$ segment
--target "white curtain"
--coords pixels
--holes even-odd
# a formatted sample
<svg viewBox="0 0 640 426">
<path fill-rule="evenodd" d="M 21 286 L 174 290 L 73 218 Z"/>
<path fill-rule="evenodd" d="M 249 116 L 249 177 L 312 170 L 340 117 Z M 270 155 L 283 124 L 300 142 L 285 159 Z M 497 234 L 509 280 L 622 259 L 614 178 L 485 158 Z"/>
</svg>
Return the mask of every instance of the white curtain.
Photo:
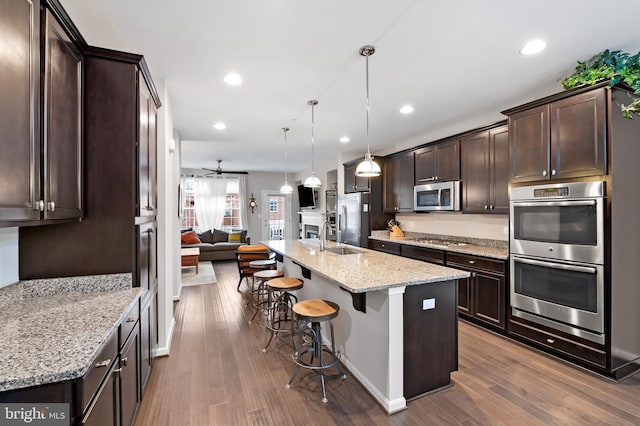
<svg viewBox="0 0 640 426">
<path fill-rule="evenodd" d="M 215 228 L 219 229 L 222 227 L 225 210 L 225 203 L 227 184 L 226 178 L 196 178 L 194 188 L 194 198 L 196 215 L 200 232 L 211 230 Z"/>
<path fill-rule="evenodd" d="M 249 230 L 248 215 L 247 213 L 249 199 L 247 192 L 247 176 L 242 175 L 238 177 L 239 191 L 240 222 L 241 229 Z"/>
</svg>

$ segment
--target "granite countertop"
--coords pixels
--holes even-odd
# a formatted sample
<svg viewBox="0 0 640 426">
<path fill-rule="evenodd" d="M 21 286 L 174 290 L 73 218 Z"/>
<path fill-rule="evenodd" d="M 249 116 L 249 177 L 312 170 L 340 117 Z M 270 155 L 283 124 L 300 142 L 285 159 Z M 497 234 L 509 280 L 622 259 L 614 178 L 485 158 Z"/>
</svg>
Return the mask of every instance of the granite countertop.
<svg viewBox="0 0 640 426">
<path fill-rule="evenodd" d="M 131 287 L 131 273 L 93 276 L 24 281 L 0 289 L 0 391 L 4 391 L 79 378 L 85 374 L 106 343 L 107 339 L 123 319 L 128 310 L 135 304 L 144 290 Z"/>
<path fill-rule="evenodd" d="M 327 248 L 342 246 L 358 250 L 358 254 L 341 255 L 328 251 L 320 251 L 318 239 L 302 239 L 300 240 L 274 240 L 262 242 L 272 250 L 311 270 L 329 280 L 335 282 L 343 288 L 353 293 L 360 293 L 386 289 L 394 287 L 416 285 L 465 278 L 471 276 L 468 272 L 416 260 L 401 257 L 363 248 L 329 242 L 325 243 Z"/>
<path fill-rule="evenodd" d="M 431 248 L 446 251 L 505 260 L 509 258 L 508 242 L 504 241 L 476 239 L 432 234 L 424 234 L 427 236 L 417 236 L 406 233 L 404 237 L 390 237 L 388 231 L 373 231 L 369 239 L 393 242 L 410 245 Z M 419 241 L 416 239 L 428 239 L 454 241 L 464 244 L 462 245 L 449 245 L 431 244 Z"/>
</svg>

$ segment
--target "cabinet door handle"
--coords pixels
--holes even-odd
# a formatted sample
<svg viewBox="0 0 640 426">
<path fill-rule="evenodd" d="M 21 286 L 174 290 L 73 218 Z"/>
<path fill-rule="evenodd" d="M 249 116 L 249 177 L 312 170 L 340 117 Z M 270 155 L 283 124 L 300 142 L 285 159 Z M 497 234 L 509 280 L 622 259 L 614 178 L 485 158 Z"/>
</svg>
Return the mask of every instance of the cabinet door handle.
<svg viewBox="0 0 640 426">
<path fill-rule="evenodd" d="M 488 209 L 488 205 L 484 205 L 484 209 L 487 210 Z"/>
<path fill-rule="evenodd" d="M 470 264 L 474 264 L 477 262 L 473 260 L 469 260 L 468 263 Z"/>
<path fill-rule="evenodd" d="M 493 205 L 489 205 L 489 209 L 492 210 L 494 209 L 494 206 Z"/>
<path fill-rule="evenodd" d="M 551 344 L 555 343 L 555 340 L 550 338 L 548 338 L 546 339 L 547 343 Z"/>
<path fill-rule="evenodd" d="M 122 362 L 123 366 L 127 366 L 127 364 L 128 358 L 126 357 L 125 356 L 122 360 Z"/>
<path fill-rule="evenodd" d="M 555 176 L 557 173 L 555 169 L 552 169 L 551 174 Z"/>
<path fill-rule="evenodd" d="M 383 244 L 381 244 L 381 247 L 383 248 L 386 246 Z"/>
<path fill-rule="evenodd" d="M 34 203 L 33 208 L 35 210 L 44 211 L 45 207 L 45 204 L 43 200 L 38 200 Z"/>
<path fill-rule="evenodd" d="M 110 365 L 111 361 L 111 359 L 105 359 L 107 360 L 100 361 L 95 364 L 95 366 L 96 368 L 107 367 Z"/>
<path fill-rule="evenodd" d="M 136 320 L 136 318 L 127 318 L 126 322 L 128 323 L 135 322 Z"/>
<path fill-rule="evenodd" d="M 47 203 L 47 210 L 54 212 L 55 210 L 55 202 L 53 201 L 51 201 Z"/>
<path fill-rule="evenodd" d="M 542 173 L 542 175 L 546 177 L 547 176 L 547 172 L 545 169 Z"/>
<path fill-rule="evenodd" d="M 431 178 L 427 178 L 419 179 L 418 182 L 429 181 L 433 181 L 437 178 L 435 177 L 429 177 Z"/>
</svg>

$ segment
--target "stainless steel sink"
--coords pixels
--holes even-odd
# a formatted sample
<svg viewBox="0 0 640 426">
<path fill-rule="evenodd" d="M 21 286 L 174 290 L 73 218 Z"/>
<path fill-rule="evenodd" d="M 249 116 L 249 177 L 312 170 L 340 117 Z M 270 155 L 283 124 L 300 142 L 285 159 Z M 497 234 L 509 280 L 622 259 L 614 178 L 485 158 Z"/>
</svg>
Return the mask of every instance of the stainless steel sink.
<svg viewBox="0 0 640 426">
<path fill-rule="evenodd" d="M 360 254 L 363 252 L 360 250 L 349 247 L 344 247 L 340 246 L 342 247 L 335 247 L 325 248 L 325 250 L 340 255 L 356 254 Z"/>
</svg>

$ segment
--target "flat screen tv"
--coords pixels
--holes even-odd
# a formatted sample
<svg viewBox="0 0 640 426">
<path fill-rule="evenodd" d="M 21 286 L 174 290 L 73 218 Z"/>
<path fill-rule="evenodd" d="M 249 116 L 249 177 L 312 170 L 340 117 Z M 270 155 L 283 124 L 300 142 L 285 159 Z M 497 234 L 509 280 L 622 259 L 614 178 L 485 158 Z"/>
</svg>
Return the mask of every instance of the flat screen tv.
<svg viewBox="0 0 640 426">
<path fill-rule="evenodd" d="M 315 192 L 313 188 L 306 187 L 303 185 L 298 185 L 299 206 L 303 209 L 308 209 L 315 208 Z"/>
</svg>

